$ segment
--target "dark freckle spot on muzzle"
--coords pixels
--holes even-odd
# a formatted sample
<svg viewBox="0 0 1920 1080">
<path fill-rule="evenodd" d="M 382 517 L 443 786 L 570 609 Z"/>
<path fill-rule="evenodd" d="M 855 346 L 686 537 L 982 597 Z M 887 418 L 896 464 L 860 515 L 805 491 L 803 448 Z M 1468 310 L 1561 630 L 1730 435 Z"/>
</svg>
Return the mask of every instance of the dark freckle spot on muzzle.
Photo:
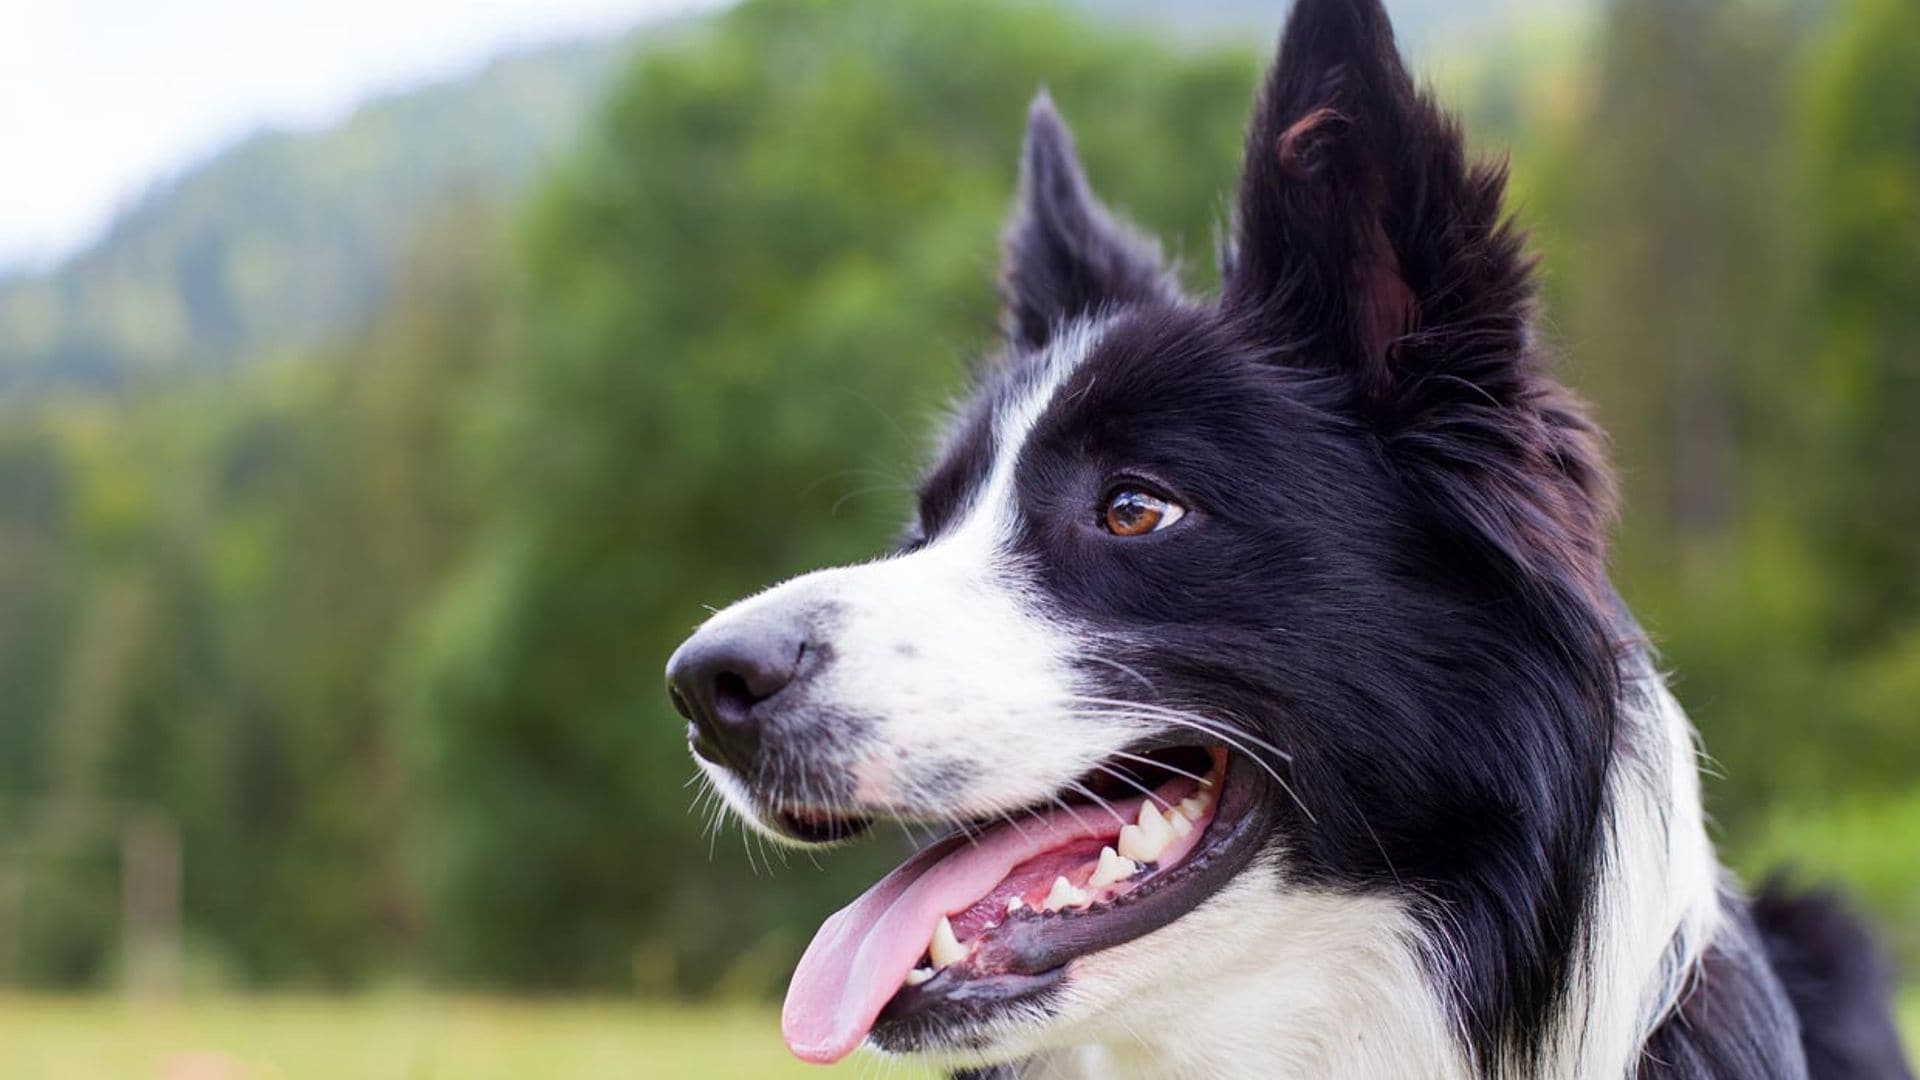
<svg viewBox="0 0 1920 1080">
<path fill-rule="evenodd" d="M 902 641 L 894 644 L 893 649 L 895 655 L 904 658 L 916 658 L 919 654 L 918 647 L 910 642 Z"/>
</svg>

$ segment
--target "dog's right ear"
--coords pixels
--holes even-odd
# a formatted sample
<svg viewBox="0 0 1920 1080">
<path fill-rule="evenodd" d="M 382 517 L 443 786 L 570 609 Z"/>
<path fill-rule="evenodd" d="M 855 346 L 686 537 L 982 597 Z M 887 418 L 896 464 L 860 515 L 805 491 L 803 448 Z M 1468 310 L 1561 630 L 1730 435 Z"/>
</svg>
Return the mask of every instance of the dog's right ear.
<svg viewBox="0 0 1920 1080">
<path fill-rule="evenodd" d="M 1062 324 L 1105 308 L 1142 300 L 1173 297 L 1174 290 L 1156 244 L 1116 220 L 1092 193 L 1076 155 L 1073 139 L 1044 90 L 1030 106 L 1021 164 L 1020 185 L 1015 211 L 1003 237 L 1003 263 L 1000 276 L 1004 329 L 1014 345 L 1034 349 L 1045 345 Z"/>
</svg>

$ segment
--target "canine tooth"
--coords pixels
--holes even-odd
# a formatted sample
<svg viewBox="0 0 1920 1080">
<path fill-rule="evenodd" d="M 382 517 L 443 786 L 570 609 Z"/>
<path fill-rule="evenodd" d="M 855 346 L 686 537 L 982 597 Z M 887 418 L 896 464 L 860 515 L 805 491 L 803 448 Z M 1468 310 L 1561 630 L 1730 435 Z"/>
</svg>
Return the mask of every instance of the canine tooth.
<svg viewBox="0 0 1920 1080">
<path fill-rule="evenodd" d="M 1146 863 L 1155 861 L 1173 837 L 1173 831 L 1159 811 L 1150 800 L 1142 803 L 1133 837 L 1129 837 L 1126 827 L 1121 830 L 1120 841 L 1120 852 L 1137 862 Z"/>
<path fill-rule="evenodd" d="M 1087 893 L 1075 887 L 1063 876 L 1057 876 L 1043 905 L 1044 911 L 1056 911 L 1065 907 L 1085 904 L 1089 898 Z"/>
<path fill-rule="evenodd" d="M 1184 837 L 1192 831 L 1193 823 L 1180 807 L 1177 806 L 1169 809 L 1165 816 L 1166 821 L 1173 835 L 1177 837 Z"/>
<path fill-rule="evenodd" d="M 904 985 L 911 987 L 921 985 L 933 977 L 935 972 L 932 968 L 916 967 L 908 972 L 904 979 Z"/>
<path fill-rule="evenodd" d="M 1102 847 L 1097 866 L 1088 882 L 1089 887 L 1098 887 L 1125 880 L 1137 872 L 1138 866 L 1131 860 L 1119 855 L 1113 847 Z"/>
<path fill-rule="evenodd" d="M 967 950 L 960 943 L 955 935 L 948 917 L 942 916 L 935 927 L 929 945 L 929 955 L 935 968 L 943 968 L 965 957 Z"/>
</svg>

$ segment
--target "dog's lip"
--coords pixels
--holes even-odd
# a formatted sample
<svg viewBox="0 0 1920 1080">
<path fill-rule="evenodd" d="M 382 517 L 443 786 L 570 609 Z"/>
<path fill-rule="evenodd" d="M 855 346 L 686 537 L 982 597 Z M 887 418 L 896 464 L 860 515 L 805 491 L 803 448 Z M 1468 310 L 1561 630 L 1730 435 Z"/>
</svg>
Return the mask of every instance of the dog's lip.
<svg viewBox="0 0 1920 1080">
<path fill-rule="evenodd" d="M 1258 767 L 1240 755 L 1232 755 L 1216 812 L 1195 847 L 1184 859 L 1105 907 L 1084 912 L 1017 912 L 980 939 L 967 963 L 942 968 L 919 986 L 903 985 L 887 1002 L 867 1036 L 880 1048 L 903 1052 L 939 1045 L 954 1047 L 1004 1015 L 1046 1002 L 1070 978 L 1077 959 L 1144 937 L 1199 907 L 1244 869 L 1261 848 L 1272 814 Z"/>
<path fill-rule="evenodd" d="M 802 803 L 785 803 L 766 808 L 761 813 L 763 820 L 787 838 L 810 845 L 831 845 L 855 838 L 868 831 L 876 819 L 870 814 L 850 814 Z"/>
<path fill-rule="evenodd" d="M 910 1053 L 933 1048 L 985 1050 L 990 1045 L 992 1024 L 1019 1009 L 1044 1005 L 1066 980 L 1068 969 L 1065 965 L 1035 975 L 1007 974 L 970 977 L 953 969 L 943 969 L 919 987 L 904 988 L 890 1001 L 866 1037 L 878 1049 L 896 1053 Z"/>
</svg>

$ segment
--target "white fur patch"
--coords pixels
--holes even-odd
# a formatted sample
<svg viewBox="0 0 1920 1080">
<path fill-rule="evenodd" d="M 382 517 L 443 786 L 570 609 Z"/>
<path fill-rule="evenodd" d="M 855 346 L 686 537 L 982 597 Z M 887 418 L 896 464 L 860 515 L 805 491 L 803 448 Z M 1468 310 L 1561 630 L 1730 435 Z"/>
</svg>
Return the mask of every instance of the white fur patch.
<svg viewBox="0 0 1920 1080">
<path fill-rule="evenodd" d="M 1288 889 L 1279 871 L 1269 864 L 1247 871 L 1192 913 L 1144 938 L 1075 961 L 1058 1014 L 1028 1026 L 1002 1025 L 995 1057 L 1023 1056 L 1022 1077 L 1178 1079 L 1180 1077 L 1462 1079 L 1476 1075 L 1426 962 L 1448 953 L 1392 899 Z M 1612 1080 L 1630 1074 L 1647 1036 L 1672 1012 L 1720 922 L 1719 871 L 1702 817 L 1692 728 L 1658 676 L 1648 670 L 1635 682 L 1623 720 L 1634 728 L 1634 757 L 1617 763 L 1609 791 L 1607 845 L 1592 921 L 1576 959 L 1574 982 L 1546 1057 L 1531 1071 L 1495 1064 L 1498 1076 Z"/>
<path fill-rule="evenodd" d="M 1003 403 L 993 419 L 995 457 L 986 479 L 956 523 L 928 545 L 909 554 L 806 574 L 727 608 L 709 621 L 803 617 L 807 611 L 828 613 L 831 658 L 801 691 L 815 708 L 857 719 L 848 765 L 864 808 L 928 817 L 974 818 L 1019 810 L 1046 798 L 1143 733 L 1145 722 L 1075 711 L 1070 630 L 1049 620 L 1011 544 L 1019 516 L 1014 474 L 1028 435 L 1060 386 L 1084 359 L 1099 335 L 1098 324 L 1084 323 L 1065 329 L 1036 365 L 1022 391 Z M 752 808 L 733 784 L 719 784 L 722 795 L 751 821 Z"/>
<path fill-rule="evenodd" d="M 1659 674 L 1649 666 L 1628 676 L 1622 713 L 1632 750 L 1616 757 L 1609 787 L 1608 818 L 1593 918 L 1585 946 L 1576 956 L 1575 979 L 1560 1037 L 1553 1051 L 1551 1076 L 1613 1080 L 1629 1073 L 1649 1035 L 1673 1010 L 1723 918 L 1717 889 L 1721 872 L 1705 826 L 1699 785 L 1695 732 Z"/>
<path fill-rule="evenodd" d="M 1047 1043 L 1068 1048 L 1041 1052 L 1019 1070 L 1022 1077 L 1149 1078 L 1201 1077 L 1267 1080 L 1322 1078 L 1329 1080 L 1463 1080 L 1472 1074 L 1420 963 L 1421 934 L 1397 903 L 1382 897 L 1350 896 L 1287 887 L 1274 868 L 1251 868 L 1197 909 L 1149 936 L 1075 962 L 1056 1031 L 1048 1031 Z"/>
</svg>

